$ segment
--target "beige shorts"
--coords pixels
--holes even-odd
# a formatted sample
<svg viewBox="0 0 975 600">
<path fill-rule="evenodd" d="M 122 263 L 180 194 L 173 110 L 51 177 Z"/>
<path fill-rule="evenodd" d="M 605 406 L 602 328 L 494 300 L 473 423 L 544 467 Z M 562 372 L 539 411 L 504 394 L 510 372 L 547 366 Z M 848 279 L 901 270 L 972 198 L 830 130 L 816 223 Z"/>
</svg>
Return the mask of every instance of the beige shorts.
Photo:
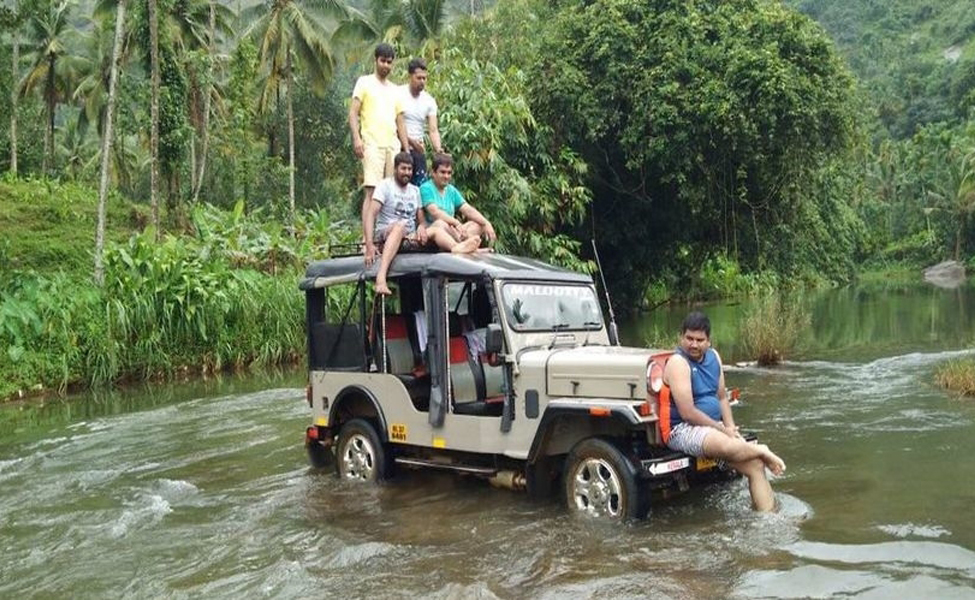
<svg viewBox="0 0 975 600">
<path fill-rule="evenodd" d="M 362 159 L 363 171 L 363 185 L 366 187 L 375 187 L 385 178 L 393 175 L 394 167 L 394 157 L 396 153 L 395 149 L 391 147 L 379 147 L 366 145 L 364 149 L 364 155 Z"/>
</svg>

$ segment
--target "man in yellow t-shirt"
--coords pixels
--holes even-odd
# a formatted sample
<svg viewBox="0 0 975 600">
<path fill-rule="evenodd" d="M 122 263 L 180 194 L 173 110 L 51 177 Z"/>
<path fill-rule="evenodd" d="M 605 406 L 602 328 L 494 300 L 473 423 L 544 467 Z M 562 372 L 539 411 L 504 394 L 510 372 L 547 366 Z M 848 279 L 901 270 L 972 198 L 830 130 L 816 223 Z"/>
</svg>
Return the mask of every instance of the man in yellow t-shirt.
<svg viewBox="0 0 975 600">
<path fill-rule="evenodd" d="M 388 79 L 395 56 L 394 48 L 386 43 L 379 43 L 374 51 L 375 65 L 374 73 L 359 77 L 354 88 L 349 113 L 349 122 L 355 155 L 362 160 L 364 196 L 361 212 L 362 223 L 365 227 L 367 207 L 371 206 L 374 189 L 383 179 L 393 175 L 393 157 L 399 152 L 408 148 L 408 141 L 399 139 L 396 121 L 400 106 L 399 88 Z M 375 257 L 366 251 L 365 262 L 370 265 Z"/>
</svg>

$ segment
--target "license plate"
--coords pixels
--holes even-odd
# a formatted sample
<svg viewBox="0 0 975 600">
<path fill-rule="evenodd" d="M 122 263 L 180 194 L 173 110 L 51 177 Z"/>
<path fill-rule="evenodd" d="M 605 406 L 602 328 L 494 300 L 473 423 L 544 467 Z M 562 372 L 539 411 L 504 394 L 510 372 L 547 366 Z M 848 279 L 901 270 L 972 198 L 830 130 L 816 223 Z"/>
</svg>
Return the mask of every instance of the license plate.
<svg viewBox="0 0 975 600">
<path fill-rule="evenodd" d="M 717 465 L 717 460 L 708 458 L 698 457 L 696 460 L 696 471 L 706 471 L 716 467 Z"/>
</svg>

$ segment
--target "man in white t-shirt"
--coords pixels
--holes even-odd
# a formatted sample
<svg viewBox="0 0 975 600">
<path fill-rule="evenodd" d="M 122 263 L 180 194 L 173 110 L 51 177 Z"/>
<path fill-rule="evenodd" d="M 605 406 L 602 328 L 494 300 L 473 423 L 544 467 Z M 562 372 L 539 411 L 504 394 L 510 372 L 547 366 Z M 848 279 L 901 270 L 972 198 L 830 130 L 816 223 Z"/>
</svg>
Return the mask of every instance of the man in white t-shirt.
<svg viewBox="0 0 975 600">
<path fill-rule="evenodd" d="M 408 63 L 409 82 L 403 86 L 399 112 L 396 120 L 399 139 L 407 139 L 413 163 L 413 184 L 419 186 L 427 178 L 425 152 L 425 130 L 428 129 L 430 140 L 435 153 L 443 152 L 438 125 L 438 109 L 436 101 L 425 89 L 428 74 L 426 64 L 421 58 L 414 58 Z"/>
</svg>

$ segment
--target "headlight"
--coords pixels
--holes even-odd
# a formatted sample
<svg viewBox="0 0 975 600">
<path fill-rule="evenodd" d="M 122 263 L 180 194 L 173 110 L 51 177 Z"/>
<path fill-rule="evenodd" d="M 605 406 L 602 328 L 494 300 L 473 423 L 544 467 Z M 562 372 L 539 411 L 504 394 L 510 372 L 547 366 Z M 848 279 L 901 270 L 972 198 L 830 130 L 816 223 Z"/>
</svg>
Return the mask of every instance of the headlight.
<svg viewBox="0 0 975 600">
<path fill-rule="evenodd" d="M 656 361 L 652 361 L 648 368 L 647 374 L 648 390 L 655 394 L 659 393 L 663 386 L 663 365 L 662 365 Z"/>
</svg>

